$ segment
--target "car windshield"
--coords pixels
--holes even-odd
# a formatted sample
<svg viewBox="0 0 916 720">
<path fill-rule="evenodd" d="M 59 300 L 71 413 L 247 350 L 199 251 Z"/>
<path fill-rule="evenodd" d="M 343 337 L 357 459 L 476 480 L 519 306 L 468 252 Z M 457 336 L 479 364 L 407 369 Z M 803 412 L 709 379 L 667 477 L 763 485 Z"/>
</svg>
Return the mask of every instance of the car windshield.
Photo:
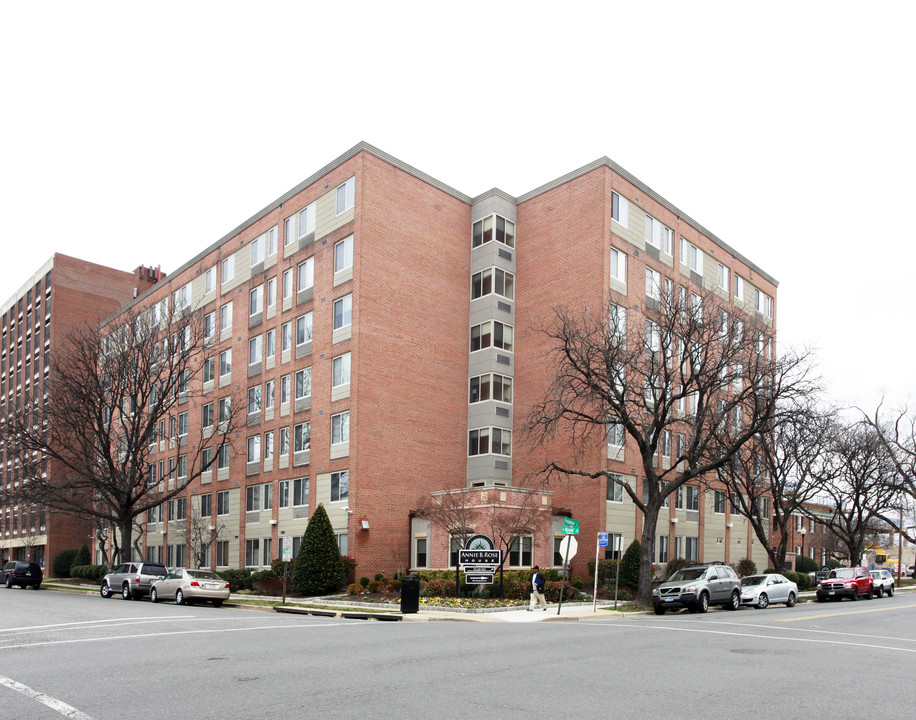
<svg viewBox="0 0 916 720">
<path fill-rule="evenodd" d="M 220 581 L 223 579 L 215 573 L 211 571 L 201 570 L 188 570 L 187 575 L 193 578 L 201 579 L 214 580 Z"/>
<path fill-rule="evenodd" d="M 833 578 L 837 578 L 846 579 L 855 578 L 855 570 L 852 568 L 846 568 L 842 569 L 838 569 L 831 571 L 829 577 Z"/>
<path fill-rule="evenodd" d="M 742 578 L 741 583 L 742 587 L 751 587 L 759 585 L 766 581 L 766 575 L 760 575 L 758 576 L 750 576 Z"/>
<path fill-rule="evenodd" d="M 698 579 L 704 575 L 705 569 L 703 568 L 686 568 L 688 569 L 683 569 L 676 572 L 669 578 L 669 582 L 674 581 L 685 581 Z"/>
</svg>

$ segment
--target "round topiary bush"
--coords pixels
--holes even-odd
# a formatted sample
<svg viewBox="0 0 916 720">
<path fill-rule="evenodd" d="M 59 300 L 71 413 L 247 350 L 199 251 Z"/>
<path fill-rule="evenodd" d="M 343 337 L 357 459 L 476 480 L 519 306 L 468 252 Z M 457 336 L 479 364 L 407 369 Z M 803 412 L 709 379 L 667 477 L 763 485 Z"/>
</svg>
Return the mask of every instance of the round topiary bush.
<svg viewBox="0 0 916 720">
<path fill-rule="evenodd" d="M 79 551 L 76 549 L 69 549 L 60 552 L 53 560 L 52 566 L 55 576 L 63 578 L 70 577 L 70 569 Z"/>
</svg>

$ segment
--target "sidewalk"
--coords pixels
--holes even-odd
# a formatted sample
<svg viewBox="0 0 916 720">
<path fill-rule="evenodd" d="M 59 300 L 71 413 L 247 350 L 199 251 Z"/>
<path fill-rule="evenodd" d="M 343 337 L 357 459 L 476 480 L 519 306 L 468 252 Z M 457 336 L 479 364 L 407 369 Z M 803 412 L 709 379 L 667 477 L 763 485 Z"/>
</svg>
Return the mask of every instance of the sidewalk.
<svg viewBox="0 0 916 720">
<path fill-rule="evenodd" d="M 402 614 L 403 621 L 450 621 L 483 622 L 525 623 L 534 622 L 560 622 L 567 621 L 620 619 L 629 614 L 642 614 L 613 612 L 613 604 L 599 603 L 595 611 L 592 603 L 564 603 L 561 609 L 555 604 L 549 605 L 546 611 L 539 609 L 530 612 L 525 608 L 484 612 L 462 612 L 425 608 L 421 607 L 417 614 Z"/>
</svg>

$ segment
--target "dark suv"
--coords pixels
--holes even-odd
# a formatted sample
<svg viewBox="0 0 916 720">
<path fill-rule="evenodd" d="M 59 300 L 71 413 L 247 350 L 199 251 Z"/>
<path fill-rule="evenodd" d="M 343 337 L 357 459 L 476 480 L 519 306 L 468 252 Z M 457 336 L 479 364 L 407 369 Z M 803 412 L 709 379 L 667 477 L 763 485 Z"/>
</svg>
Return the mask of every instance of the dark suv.
<svg viewBox="0 0 916 720">
<path fill-rule="evenodd" d="M 33 589 L 38 590 L 43 579 L 43 573 L 41 567 L 38 563 L 22 561 L 9 561 L 3 565 L 2 574 L 2 581 L 6 588 L 10 588 L 14 585 L 24 588 L 30 585 Z"/>
<path fill-rule="evenodd" d="M 737 610 L 740 606 L 741 583 L 738 577 L 731 567 L 723 563 L 710 563 L 712 564 L 686 567 L 677 571 L 666 581 L 653 591 L 652 600 L 655 614 L 662 615 L 669 608 L 687 607 L 690 612 L 705 613 L 710 605 L 722 605 L 731 610 Z"/>
<path fill-rule="evenodd" d="M 150 589 L 153 582 L 164 577 L 167 573 L 166 567 L 160 563 L 140 562 L 124 563 L 103 577 L 100 589 L 100 593 L 103 598 L 108 598 L 118 592 L 125 600 L 140 599 L 150 593 Z"/>
</svg>

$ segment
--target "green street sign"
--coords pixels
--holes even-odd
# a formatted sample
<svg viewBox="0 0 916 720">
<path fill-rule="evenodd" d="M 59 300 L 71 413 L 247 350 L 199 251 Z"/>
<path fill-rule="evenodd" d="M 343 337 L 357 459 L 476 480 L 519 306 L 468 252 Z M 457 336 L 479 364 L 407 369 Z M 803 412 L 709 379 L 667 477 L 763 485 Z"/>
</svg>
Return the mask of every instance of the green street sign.
<svg viewBox="0 0 916 720">
<path fill-rule="evenodd" d="M 579 521 L 566 517 L 568 518 L 564 518 L 561 530 L 562 534 L 572 535 L 579 534 L 580 528 Z"/>
</svg>

